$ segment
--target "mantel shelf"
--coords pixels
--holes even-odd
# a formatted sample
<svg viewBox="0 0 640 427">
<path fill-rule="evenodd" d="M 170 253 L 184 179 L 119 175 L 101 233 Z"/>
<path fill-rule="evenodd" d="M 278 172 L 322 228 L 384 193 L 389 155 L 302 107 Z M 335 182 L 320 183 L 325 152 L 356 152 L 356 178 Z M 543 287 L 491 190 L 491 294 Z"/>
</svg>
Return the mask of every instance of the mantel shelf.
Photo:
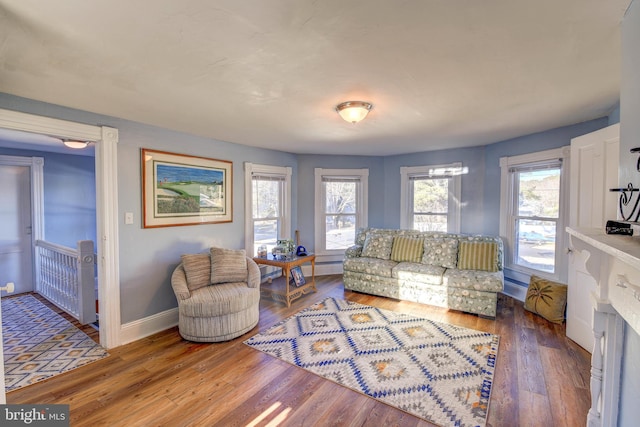
<svg viewBox="0 0 640 427">
<path fill-rule="evenodd" d="M 567 227 L 566 231 L 571 235 L 587 243 L 595 248 L 624 262 L 639 270 L 640 270 L 640 236 L 633 236 L 611 235 L 606 234 L 603 230 L 597 229 L 588 229 Z"/>
</svg>

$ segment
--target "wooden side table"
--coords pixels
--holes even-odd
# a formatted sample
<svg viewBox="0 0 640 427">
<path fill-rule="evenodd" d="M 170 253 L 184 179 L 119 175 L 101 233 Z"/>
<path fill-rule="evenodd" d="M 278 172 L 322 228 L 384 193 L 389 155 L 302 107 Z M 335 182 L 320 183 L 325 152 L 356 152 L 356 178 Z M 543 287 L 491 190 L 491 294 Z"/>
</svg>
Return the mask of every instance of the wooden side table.
<svg viewBox="0 0 640 427">
<path fill-rule="evenodd" d="M 274 266 L 282 269 L 282 277 L 276 279 L 269 283 L 262 283 L 260 287 L 262 295 L 267 296 L 277 301 L 285 302 L 289 308 L 292 301 L 308 293 L 317 291 L 315 283 L 315 254 L 309 254 L 306 256 L 296 256 L 286 259 L 275 259 L 272 254 L 268 254 L 267 257 L 254 257 L 253 260 L 258 264 Z M 305 278 L 306 283 L 298 287 L 294 284 L 290 284 L 291 279 L 290 274 L 292 268 L 308 262 L 311 263 L 312 271 L 310 281 Z"/>
</svg>

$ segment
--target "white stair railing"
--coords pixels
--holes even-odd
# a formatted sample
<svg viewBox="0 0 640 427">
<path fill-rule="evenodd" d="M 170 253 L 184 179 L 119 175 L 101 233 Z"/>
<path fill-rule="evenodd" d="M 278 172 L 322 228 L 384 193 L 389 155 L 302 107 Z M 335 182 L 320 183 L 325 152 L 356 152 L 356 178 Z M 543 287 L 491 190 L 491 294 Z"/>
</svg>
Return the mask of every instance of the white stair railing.
<svg viewBox="0 0 640 427">
<path fill-rule="evenodd" d="M 82 324 L 92 323 L 96 321 L 95 298 L 95 265 L 94 244 L 92 240 L 78 241 L 77 249 L 67 247 L 40 240 L 36 240 L 36 292 L 77 319 Z"/>
</svg>

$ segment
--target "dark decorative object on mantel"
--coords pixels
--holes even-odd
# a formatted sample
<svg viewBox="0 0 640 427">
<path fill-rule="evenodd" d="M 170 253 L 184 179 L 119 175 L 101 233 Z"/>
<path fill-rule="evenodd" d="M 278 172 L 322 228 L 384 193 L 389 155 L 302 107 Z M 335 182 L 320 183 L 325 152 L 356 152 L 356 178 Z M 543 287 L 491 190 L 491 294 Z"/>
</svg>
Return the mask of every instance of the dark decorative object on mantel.
<svg viewBox="0 0 640 427">
<path fill-rule="evenodd" d="M 606 234 L 611 234 L 624 235 L 633 236 L 633 230 L 630 223 L 626 222 L 620 222 L 616 221 L 608 220 L 606 224 Z"/>
<path fill-rule="evenodd" d="M 638 210 L 640 199 L 640 194 L 638 193 L 640 189 L 634 188 L 632 183 L 629 183 L 626 188 L 618 188 L 610 189 L 611 192 L 620 192 L 619 205 L 619 209 L 621 218 L 625 221 L 630 221 L 637 222 L 640 215 L 640 210 Z M 624 208 L 630 204 L 634 197 L 635 192 L 635 202 L 632 209 L 627 216 L 625 215 Z"/>
<path fill-rule="evenodd" d="M 640 209 L 638 209 L 640 202 L 640 189 L 634 187 L 632 183 L 629 183 L 626 188 L 613 188 L 609 190 L 612 192 L 620 192 L 619 207 L 620 216 L 624 222 L 637 223 L 640 217 Z M 635 195 L 635 202 L 631 211 L 625 214 L 625 207 L 630 206 Z M 630 149 L 630 153 L 640 153 L 640 147 Z M 636 168 L 640 173 L 640 156 L 637 162 Z M 609 227 L 609 222 L 607 225 L 607 230 Z"/>
</svg>

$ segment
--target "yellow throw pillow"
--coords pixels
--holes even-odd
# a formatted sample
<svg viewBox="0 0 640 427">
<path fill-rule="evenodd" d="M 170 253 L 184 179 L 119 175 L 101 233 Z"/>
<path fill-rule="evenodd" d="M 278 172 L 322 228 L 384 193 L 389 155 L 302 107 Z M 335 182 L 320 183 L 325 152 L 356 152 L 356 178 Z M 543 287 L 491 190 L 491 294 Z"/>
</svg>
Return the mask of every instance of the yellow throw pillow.
<svg viewBox="0 0 640 427">
<path fill-rule="evenodd" d="M 458 269 L 463 270 L 480 270 L 492 272 L 498 271 L 498 244 L 494 242 L 475 241 L 471 242 L 462 240 L 459 242 L 458 265 Z"/>
<path fill-rule="evenodd" d="M 421 261 L 423 253 L 424 243 L 423 239 L 407 237 L 394 237 L 390 260 L 398 262 L 415 262 L 417 263 Z"/>
<path fill-rule="evenodd" d="M 525 309 L 541 316 L 551 322 L 561 324 L 565 319 L 565 313 L 567 298 L 567 285 L 548 280 L 532 275 L 530 281 L 524 306 Z"/>
</svg>

